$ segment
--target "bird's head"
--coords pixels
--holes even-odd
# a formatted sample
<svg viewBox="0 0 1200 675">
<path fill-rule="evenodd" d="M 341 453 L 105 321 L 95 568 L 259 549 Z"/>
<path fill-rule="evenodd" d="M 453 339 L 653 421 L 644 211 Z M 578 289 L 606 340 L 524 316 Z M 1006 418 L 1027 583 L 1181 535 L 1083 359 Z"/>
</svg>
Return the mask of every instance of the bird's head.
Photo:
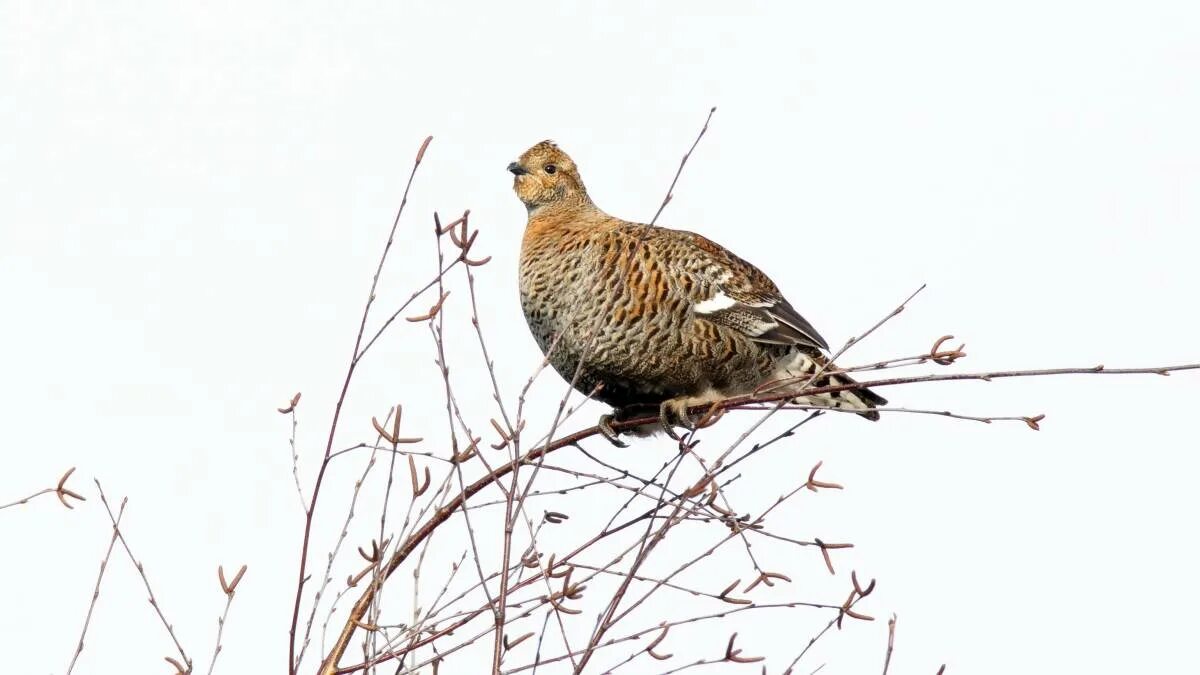
<svg viewBox="0 0 1200 675">
<path fill-rule="evenodd" d="M 548 139 L 535 145 L 523 153 L 518 160 L 509 164 L 507 168 L 514 176 L 513 190 L 531 212 L 548 206 L 580 204 L 589 202 L 586 190 L 575 164 L 570 157 Z"/>
</svg>

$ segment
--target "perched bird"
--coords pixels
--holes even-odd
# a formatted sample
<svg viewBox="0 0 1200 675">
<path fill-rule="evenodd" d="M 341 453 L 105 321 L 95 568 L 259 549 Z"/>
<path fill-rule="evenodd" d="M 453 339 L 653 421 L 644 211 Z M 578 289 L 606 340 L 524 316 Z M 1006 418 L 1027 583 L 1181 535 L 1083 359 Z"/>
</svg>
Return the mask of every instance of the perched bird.
<svg viewBox="0 0 1200 675">
<path fill-rule="evenodd" d="M 606 437 L 620 445 L 611 423 L 657 410 L 663 430 L 675 438 L 673 426 L 693 427 L 687 408 L 757 391 L 765 384 L 779 381 L 797 390 L 827 364 L 827 343 L 763 272 L 719 245 L 695 233 L 621 220 L 602 211 L 591 200 L 574 162 L 550 140 L 535 145 L 506 167 L 514 176 L 513 190 L 527 208 L 528 218 L 521 249 L 519 283 L 523 311 L 534 338 L 558 373 L 580 390 L 615 408 L 601 419 L 600 427 Z M 873 409 L 887 400 L 864 388 L 811 397 L 803 403 L 855 410 L 871 421 L 880 417 Z M 852 383 L 845 374 L 820 374 L 811 387 Z"/>
</svg>

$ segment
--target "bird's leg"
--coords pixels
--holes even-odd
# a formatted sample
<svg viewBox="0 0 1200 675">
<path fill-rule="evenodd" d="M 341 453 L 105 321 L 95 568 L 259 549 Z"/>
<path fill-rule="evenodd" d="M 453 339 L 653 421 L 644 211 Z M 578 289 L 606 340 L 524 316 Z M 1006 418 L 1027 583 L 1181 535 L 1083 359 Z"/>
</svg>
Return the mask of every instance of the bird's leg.
<svg viewBox="0 0 1200 675">
<path fill-rule="evenodd" d="M 619 448 L 628 448 L 628 444 L 620 440 L 618 432 L 612 428 L 612 423 L 616 417 L 612 412 L 601 416 L 598 422 L 597 426 L 601 435 L 615 446 Z"/>
</svg>

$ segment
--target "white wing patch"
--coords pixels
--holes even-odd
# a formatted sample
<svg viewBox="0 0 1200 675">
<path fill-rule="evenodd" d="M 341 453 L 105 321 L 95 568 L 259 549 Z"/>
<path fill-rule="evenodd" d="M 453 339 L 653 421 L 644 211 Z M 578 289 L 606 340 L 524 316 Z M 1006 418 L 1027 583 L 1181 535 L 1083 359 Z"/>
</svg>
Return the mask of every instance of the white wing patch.
<svg viewBox="0 0 1200 675">
<path fill-rule="evenodd" d="M 698 303 L 693 306 L 693 312 L 700 314 L 712 314 L 729 309 L 739 304 L 738 302 L 719 290 L 713 297 Z"/>
<path fill-rule="evenodd" d="M 693 312 L 698 316 L 735 329 L 757 340 L 782 344 L 794 344 L 794 339 L 778 340 L 774 339 L 764 340 L 763 336 L 781 326 L 765 308 L 773 306 L 774 302 L 762 303 L 749 303 L 734 299 L 719 289 L 712 297 L 693 305 Z"/>
</svg>

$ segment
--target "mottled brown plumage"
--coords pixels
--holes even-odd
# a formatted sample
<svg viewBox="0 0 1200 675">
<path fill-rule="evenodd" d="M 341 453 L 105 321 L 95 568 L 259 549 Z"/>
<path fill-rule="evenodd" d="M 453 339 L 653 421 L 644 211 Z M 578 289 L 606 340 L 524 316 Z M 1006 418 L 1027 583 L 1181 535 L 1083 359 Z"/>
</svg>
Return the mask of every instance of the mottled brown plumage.
<svg viewBox="0 0 1200 675">
<path fill-rule="evenodd" d="M 535 145 L 507 167 L 514 175 L 514 190 L 527 208 L 528 220 L 521 249 L 520 288 L 522 307 L 534 337 L 558 373 L 585 393 L 599 388 L 596 398 L 614 407 L 618 418 L 657 409 L 666 431 L 674 424 L 690 425 L 686 407 L 753 392 L 765 383 L 787 379 L 800 382 L 826 362 L 827 343 L 792 306 L 764 273 L 717 244 L 695 233 L 624 221 L 608 215 L 592 203 L 574 162 L 551 141 Z M 813 404 L 856 409 L 871 420 L 879 416 L 870 409 L 887 401 L 867 389 L 814 397 Z M 851 381 L 844 375 L 823 375 L 817 386 Z"/>
</svg>

